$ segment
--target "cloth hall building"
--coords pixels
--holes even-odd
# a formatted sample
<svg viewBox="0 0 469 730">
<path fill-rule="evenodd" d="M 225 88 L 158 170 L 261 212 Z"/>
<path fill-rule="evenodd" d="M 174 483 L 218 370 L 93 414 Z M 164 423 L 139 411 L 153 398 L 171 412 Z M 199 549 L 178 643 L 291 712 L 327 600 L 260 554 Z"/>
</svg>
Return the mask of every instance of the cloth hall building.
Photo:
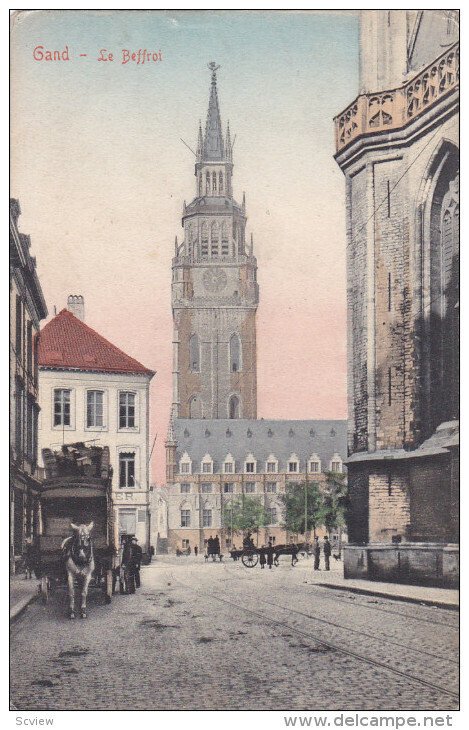
<svg viewBox="0 0 469 730">
<path fill-rule="evenodd" d="M 346 453 L 346 421 L 290 421 L 257 419 L 257 378 L 256 315 L 259 299 L 257 268 L 252 235 L 246 236 L 246 202 L 237 203 L 233 196 L 233 154 L 229 124 L 223 134 L 218 96 L 216 64 L 212 61 L 210 95 L 205 131 L 199 126 L 195 171 L 195 198 L 189 205 L 184 203 L 182 221 L 184 236 L 180 244 L 176 238 L 172 270 L 173 349 L 173 403 L 166 447 L 166 480 L 168 499 L 168 541 L 170 550 L 198 547 L 201 551 L 209 535 L 220 534 L 222 550 L 243 537 L 231 535 L 230 525 L 224 524 L 227 504 L 241 495 L 256 495 L 264 506 L 268 524 L 258 535 L 260 545 L 271 537 L 278 544 L 290 540 L 284 529 L 281 503 L 278 497 L 289 482 L 312 479 L 321 484 L 325 479 L 324 471 L 342 471 Z"/>
</svg>

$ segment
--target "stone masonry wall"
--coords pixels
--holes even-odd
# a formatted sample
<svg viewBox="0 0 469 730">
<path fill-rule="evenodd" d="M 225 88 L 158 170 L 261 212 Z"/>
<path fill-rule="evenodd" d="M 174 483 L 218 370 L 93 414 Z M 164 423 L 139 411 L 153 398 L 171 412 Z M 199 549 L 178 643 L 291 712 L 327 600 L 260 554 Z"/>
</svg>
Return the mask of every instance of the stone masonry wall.
<svg viewBox="0 0 469 730">
<path fill-rule="evenodd" d="M 367 175 L 366 168 L 362 168 L 350 180 L 348 205 L 349 209 L 350 231 L 347 244 L 347 269 L 348 273 L 347 304 L 349 315 L 349 326 L 352 332 L 352 339 L 348 354 L 348 378 L 350 394 L 353 399 L 353 411 L 349 425 L 349 448 L 351 452 L 366 450 L 368 446 L 367 349 L 367 333 L 366 324 L 367 308 L 366 297 L 367 275 L 367 258 L 366 229 L 364 225 L 368 211 L 366 200 Z"/>
<path fill-rule="evenodd" d="M 410 500 L 408 481 L 407 467 L 396 464 L 388 467 L 374 464 L 369 476 L 369 543 L 380 542 L 390 543 L 393 536 L 400 535 L 404 540 L 407 536 L 411 519 Z"/>
</svg>

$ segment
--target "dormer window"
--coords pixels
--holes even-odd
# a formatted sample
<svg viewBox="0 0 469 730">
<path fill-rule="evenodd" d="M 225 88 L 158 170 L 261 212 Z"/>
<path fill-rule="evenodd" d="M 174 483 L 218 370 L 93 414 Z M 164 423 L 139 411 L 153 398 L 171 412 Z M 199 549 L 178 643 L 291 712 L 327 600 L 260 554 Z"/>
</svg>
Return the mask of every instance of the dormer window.
<svg viewBox="0 0 469 730">
<path fill-rule="evenodd" d="M 309 459 L 308 468 L 309 473 L 320 473 L 321 471 L 321 463 L 319 458 L 317 454 L 313 454 Z"/>
<path fill-rule="evenodd" d="M 213 461 L 209 454 L 206 454 L 203 459 L 201 463 L 201 472 L 204 474 L 213 474 Z"/>
<path fill-rule="evenodd" d="M 233 458 L 231 454 L 230 455 L 229 453 L 225 459 L 223 466 L 223 470 L 225 474 L 231 474 L 235 472 L 235 463 Z"/>
<path fill-rule="evenodd" d="M 337 473 L 342 473 L 343 469 L 343 463 L 341 458 L 339 454 L 338 453 L 334 453 L 330 463 L 330 471 Z"/>
<path fill-rule="evenodd" d="M 298 473 L 299 471 L 299 460 L 296 454 L 292 454 L 289 459 L 288 462 L 288 472 L 291 473 Z"/>
<path fill-rule="evenodd" d="M 256 473 L 256 463 L 257 463 L 253 455 L 249 454 L 246 459 L 245 462 L 245 473 L 252 474 Z"/>
<path fill-rule="evenodd" d="M 190 458 L 186 451 L 181 458 L 179 462 L 179 470 L 180 474 L 191 474 L 192 472 L 192 463 Z"/>
<path fill-rule="evenodd" d="M 266 464 L 266 472 L 269 473 L 277 473 L 278 471 L 278 461 L 272 453 L 268 458 Z"/>
</svg>

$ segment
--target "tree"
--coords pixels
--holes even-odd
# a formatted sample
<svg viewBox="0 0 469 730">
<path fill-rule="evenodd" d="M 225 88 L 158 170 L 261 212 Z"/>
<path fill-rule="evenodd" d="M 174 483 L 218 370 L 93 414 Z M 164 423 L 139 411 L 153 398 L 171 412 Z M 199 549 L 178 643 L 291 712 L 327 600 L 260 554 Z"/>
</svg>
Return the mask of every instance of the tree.
<svg viewBox="0 0 469 730">
<path fill-rule="evenodd" d="M 323 523 L 329 532 L 336 528 L 341 528 L 345 526 L 346 522 L 345 517 L 348 504 L 348 495 L 346 479 L 346 475 L 343 473 L 329 471 L 325 472 L 326 480 L 323 495 L 323 505 L 324 521 Z"/>
<path fill-rule="evenodd" d="M 223 523 L 226 529 L 230 529 L 235 534 L 243 533 L 250 531 L 257 534 L 260 528 L 266 526 L 267 522 L 266 514 L 262 503 L 260 499 L 243 495 L 242 497 L 237 497 L 224 504 L 223 515 Z"/>
<path fill-rule="evenodd" d="M 318 482 L 294 482 L 296 483 L 287 483 L 285 493 L 279 495 L 280 500 L 284 506 L 284 513 L 285 517 L 284 526 L 289 532 L 305 534 L 309 531 L 314 530 L 324 523 L 323 498 Z"/>
</svg>

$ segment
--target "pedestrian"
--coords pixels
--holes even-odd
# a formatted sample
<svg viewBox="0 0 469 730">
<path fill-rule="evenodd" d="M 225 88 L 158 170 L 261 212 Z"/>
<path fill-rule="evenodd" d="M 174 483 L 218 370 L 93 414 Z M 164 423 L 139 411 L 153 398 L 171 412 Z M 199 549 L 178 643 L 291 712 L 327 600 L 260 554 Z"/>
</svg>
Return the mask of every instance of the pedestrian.
<svg viewBox="0 0 469 730">
<path fill-rule="evenodd" d="M 27 538 L 25 545 L 24 555 L 25 575 L 25 579 L 32 579 L 32 574 L 34 570 L 35 564 L 34 546 L 33 545 L 32 538 Z"/>
<path fill-rule="evenodd" d="M 267 564 L 270 570 L 272 568 L 274 557 L 274 548 L 272 542 L 269 540 L 268 546 L 266 550 L 267 560 Z"/>
<path fill-rule="evenodd" d="M 136 588 L 139 588 L 141 585 L 140 574 L 141 562 L 143 553 L 142 549 L 138 544 L 138 540 L 135 536 L 132 539 L 132 560 L 135 579 Z"/>
<path fill-rule="evenodd" d="M 328 571 L 330 570 L 330 561 L 331 551 L 332 553 L 331 545 L 329 541 L 327 534 L 324 538 L 323 548 L 324 554 L 325 570 Z"/>
<path fill-rule="evenodd" d="M 320 570 L 320 550 L 321 552 L 319 541 L 319 539 L 316 535 L 314 543 L 314 570 Z"/>
<path fill-rule="evenodd" d="M 198 547 L 196 544 L 194 547 L 194 552 L 196 558 L 198 555 Z"/>
<path fill-rule="evenodd" d="M 299 550 L 298 546 L 296 545 L 292 545 L 291 562 L 292 567 L 296 567 L 295 566 L 298 561 L 298 557 L 297 557 Z"/>
<path fill-rule="evenodd" d="M 259 551 L 259 558 L 261 569 L 265 569 L 266 559 L 266 550 L 265 545 L 262 545 Z"/>
<path fill-rule="evenodd" d="M 187 549 L 187 555 L 190 556 L 191 554 L 191 549 L 190 544 Z"/>
</svg>

